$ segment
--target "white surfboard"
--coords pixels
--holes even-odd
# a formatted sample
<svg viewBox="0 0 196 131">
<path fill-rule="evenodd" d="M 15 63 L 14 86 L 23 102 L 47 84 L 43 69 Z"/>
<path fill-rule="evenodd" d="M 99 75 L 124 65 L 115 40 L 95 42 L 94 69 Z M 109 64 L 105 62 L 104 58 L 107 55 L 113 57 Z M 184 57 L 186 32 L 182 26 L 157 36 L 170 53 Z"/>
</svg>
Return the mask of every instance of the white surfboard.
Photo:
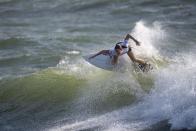
<svg viewBox="0 0 196 131">
<path fill-rule="evenodd" d="M 89 63 L 97 67 L 105 70 L 114 71 L 124 71 L 129 68 L 130 70 L 130 68 L 133 64 L 130 59 L 129 59 L 127 55 L 123 55 L 119 57 L 118 62 L 117 64 L 113 65 L 111 61 L 112 61 L 112 58 L 110 56 L 106 55 L 100 55 L 90 59 L 88 58 L 95 54 L 91 54 L 89 55 L 83 56 L 84 59 Z M 148 72 L 148 71 L 153 69 L 152 65 L 150 64 L 144 68 L 141 68 L 138 64 L 134 64 L 133 68 L 137 71 L 139 71 L 139 70 L 144 72 Z"/>
<path fill-rule="evenodd" d="M 84 59 L 89 63 L 93 65 L 102 69 L 111 71 L 118 70 L 119 70 L 126 67 L 127 64 L 131 64 L 129 60 L 128 62 L 126 59 L 127 56 L 120 56 L 117 64 L 113 65 L 111 61 L 112 61 L 112 58 L 110 56 L 106 55 L 100 55 L 90 59 L 88 58 L 94 54 L 90 54 L 90 55 L 83 56 Z"/>
</svg>

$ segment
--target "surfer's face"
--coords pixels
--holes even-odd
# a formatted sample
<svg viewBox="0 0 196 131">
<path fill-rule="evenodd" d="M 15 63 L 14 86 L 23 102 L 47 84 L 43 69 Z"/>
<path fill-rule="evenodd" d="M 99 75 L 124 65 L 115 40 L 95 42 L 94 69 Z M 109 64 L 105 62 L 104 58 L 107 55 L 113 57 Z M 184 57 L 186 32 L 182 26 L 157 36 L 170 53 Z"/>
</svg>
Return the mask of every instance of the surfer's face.
<svg viewBox="0 0 196 131">
<path fill-rule="evenodd" d="M 122 52 L 122 49 L 116 49 L 116 52 L 119 56 Z"/>
</svg>

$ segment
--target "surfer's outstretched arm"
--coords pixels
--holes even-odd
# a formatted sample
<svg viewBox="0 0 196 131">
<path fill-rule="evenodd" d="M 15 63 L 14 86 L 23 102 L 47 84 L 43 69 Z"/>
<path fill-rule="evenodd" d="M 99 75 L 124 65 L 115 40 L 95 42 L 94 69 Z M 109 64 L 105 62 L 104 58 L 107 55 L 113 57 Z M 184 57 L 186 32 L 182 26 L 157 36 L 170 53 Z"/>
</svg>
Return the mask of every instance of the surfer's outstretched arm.
<svg viewBox="0 0 196 131">
<path fill-rule="evenodd" d="M 133 40 L 136 44 L 137 45 L 139 46 L 140 44 L 140 42 L 134 38 L 134 37 L 129 34 L 127 34 L 124 40 L 129 40 L 129 38 Z"/>
<path fill-rule="evenodd" d="M 102 54 L 104 55 L 108 55 L 109 54 L 109 50 L 103 50 L 90 57 L 88 58 L 90 59 Z"/>
</svg>

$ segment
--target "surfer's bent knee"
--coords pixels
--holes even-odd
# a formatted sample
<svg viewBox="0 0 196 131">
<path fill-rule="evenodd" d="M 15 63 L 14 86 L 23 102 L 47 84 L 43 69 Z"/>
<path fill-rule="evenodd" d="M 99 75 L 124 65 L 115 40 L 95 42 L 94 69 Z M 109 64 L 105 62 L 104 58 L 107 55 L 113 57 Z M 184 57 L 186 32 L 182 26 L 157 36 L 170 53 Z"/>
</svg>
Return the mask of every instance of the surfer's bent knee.
<svg viewBox="0 0 196 131">
<path fill-rule="evenodd" d="M 131 52 L 132 50 L 130 46 L 128 49 L 128 52 Z"/>
</svg>

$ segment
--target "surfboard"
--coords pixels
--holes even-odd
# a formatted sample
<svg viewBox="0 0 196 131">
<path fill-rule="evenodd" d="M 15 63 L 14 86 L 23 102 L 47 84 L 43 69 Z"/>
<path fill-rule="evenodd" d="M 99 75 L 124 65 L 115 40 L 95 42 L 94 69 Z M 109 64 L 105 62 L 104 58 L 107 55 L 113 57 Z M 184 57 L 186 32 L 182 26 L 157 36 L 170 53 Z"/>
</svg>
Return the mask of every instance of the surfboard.
<svg viewBox="0 0 196 131">
<path fill-rule="evenodd" d="M 114 65 L 110 62 L 112 62 L 112 58 L 111 60 L 110 56 L 106 55 L 100 55 L 90 59 L 88 58 L 94 54 L 90 54 L 90 55 L 83 56 L 84 59 L 89 63 L 97 67 L 102 69 L 111 71 L 118 67 L 120 63 L 119 63 L 115 65 Z"/>
<path fill-rule="evenodd" d="M 133 64 L 130 60 L 127 55 L 123 55 L 119 57 L 118 62 L 117 64 L 113 65 L 112 62 L 112 58 L 110 56 L 106 55 L 100 55 L 93 58 L 89 59 L 93 54 L 88 55 L 82 57 L 85 59 L 89 64 L 90 62 L 90 64 L 102 69 L 112 71 L 120 71 L 125 70 Z M 153 69 L 152 65 L 150 64 L 148 64 L 144 67 L 143 68 L 140 64 L 136 64 L 136 62 L 133 67 L 137 71 L 147 72 Z"/>
</svg>

